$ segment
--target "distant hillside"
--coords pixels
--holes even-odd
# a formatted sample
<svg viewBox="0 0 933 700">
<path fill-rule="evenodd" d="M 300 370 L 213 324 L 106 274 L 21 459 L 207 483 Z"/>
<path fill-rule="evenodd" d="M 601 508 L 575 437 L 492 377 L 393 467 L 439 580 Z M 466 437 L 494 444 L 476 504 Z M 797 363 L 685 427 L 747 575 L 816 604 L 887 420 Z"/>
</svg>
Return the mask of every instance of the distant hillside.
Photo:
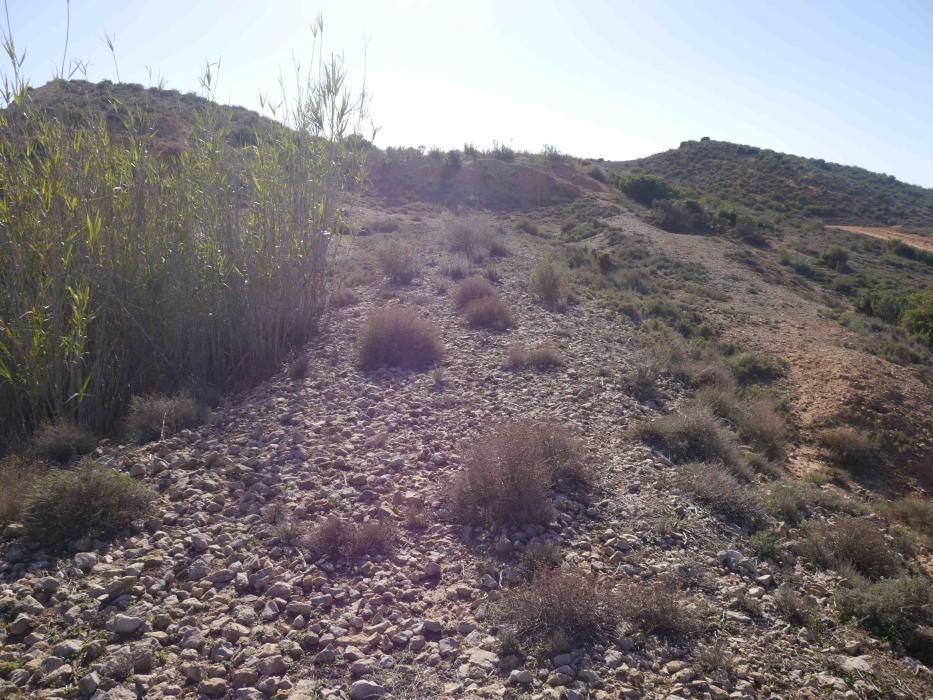
<svg viewBox="0 0 933 700">
<path fill-rule="evenodd" d="M 53 80 L 43 86 L 29 89 L 28 98 L 34 105 L 58 115 L 65 122 L 72 125 L 92 123 L 105 114 L 110 128 L 114 133 L 123 130 L 128 115 L 139 108 L 156 133 L 159 141 L 168 150 L 179 147 L 191 133 L 198 113 L 210 108 L 214 109 L 228 131 L 230 141 L 236 145 L 254 144 L 257 133 L 282 127 L 279 123 L 240 106 L 219 105 L 193 93 L 181 93 L 177 91 L 126 83 L 113 83 L 107 80 L 97 83 L 78 80 L 67 81 Z"/>
<path fill-rule="evenodd" d="M 899 226 L 911 230 L 933 234 L 933 190 L 901 182 L 892 176 L 877 174 L 861 168 L 830 163 L 820 159 L 810 159 L 743 145 L 705 139 L 685 142 L 678 148 L 644 158 L 617 164 L 623 172 L 657 174 L 676 186 L 693 190 L 698 194 L 734 202 L 760 212 L 774 212 L 797 219 L 820 219 L 827 223 L 858 225 Z"/>
</svg>

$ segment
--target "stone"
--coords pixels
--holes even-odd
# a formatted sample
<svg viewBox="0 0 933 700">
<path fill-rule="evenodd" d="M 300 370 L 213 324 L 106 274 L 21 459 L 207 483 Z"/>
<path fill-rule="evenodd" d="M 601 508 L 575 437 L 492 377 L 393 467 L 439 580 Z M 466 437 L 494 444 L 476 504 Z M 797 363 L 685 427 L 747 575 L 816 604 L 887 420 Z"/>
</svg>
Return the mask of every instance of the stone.
<svg viewBox="0 0 933 700">
<path fill-rule="evenodd" d="M 143 621 L 140 617 L 118 614 L 110 621 L 109 629 L 113 632 L 120 635 L 130 635 L 135 633 L 143 625 Z"/>
<path fill-rule="evenodd" d="M 367 700 L 384 697 L 386 691 L 379 685 L 373 682 L 366 680 L 357 680 L 351 685 L 350 692 L 350 700 Z"/>
<path fill-rule="evenodd" d="M 26 613 L 21 613 L 8 625 L 8 632 L 12 635 L 17 636 L 22 635 L 30 631 L 34 628 L 35 622 L 33 617 Z"/>
<path fill-rule="evenodd" d="M 527 670 L 528 669 L 522 670 L 515 669 L 509 674 L 508 683 L 511 685 L 518 685 L 527 686 L 532 684 L 534 680 L 534 676 L 531 671 Z"/>
<path fill-rule="evenodd" d="M 97 690 L 100 683 L 100 677 L 97 672 L 92 671 L 81 678 L 78 682 L 78 688 L 81 694 L 85 696 L 92 696 Z"/>
<path fill-rule="evenodd" d="M 227 684 L 225 680 L 221 678 L 208 678 L 201 682 L 199 686 L 199 692 L 208 697 L 221 697 L 227 694 Z"/>
</svg>

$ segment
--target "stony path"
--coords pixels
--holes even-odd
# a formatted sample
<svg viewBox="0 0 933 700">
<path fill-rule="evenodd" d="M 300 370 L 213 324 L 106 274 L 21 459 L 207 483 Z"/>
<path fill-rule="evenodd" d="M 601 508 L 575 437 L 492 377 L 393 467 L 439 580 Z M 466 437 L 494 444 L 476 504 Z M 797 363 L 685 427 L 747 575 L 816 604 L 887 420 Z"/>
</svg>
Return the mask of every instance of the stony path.
<svg viewBox="0 0 933 700">
<path fill-rule="evenodd" d="M 669 463 L 625 435 L 626 427 L 655 411 L 628 396 L 620 379 L 632 362 L 631 327 L 590 305 L 575 306 L 563 315 L 534 304 L 525 283 L 545 244 L 529 237 L 510 239 L 513 255 L 499 264 L 501 295 L 511 304 L 520 325 L 506 335 L 468 330 L 454 308 L 439 269 L 447 255 L 436 233 L 444 223 L 439 212 L 422 212 L 411 236 L 427 251 L 423 273 L 410 289 L 384 291 L 379 282 L 359 288 L 361 304 L 336 311 L 319 341 L 308 348 L 309 370 L 305 379 L 275 378 L 218 408 L 213 425 L 142 448 L 105 449 L 102 459 L 154 485 L 161 493 L 161 513 L 137 532 L 110 545 L 88 542 L 79 554 L 54 562 L 17 543 L 5 545 L 0 610 L 17 623 L 0 636 L 0 697 L 142 697 L 321 698 L 561 697 L 572 698 L 659 697 L 863 697 L 878 696 L 864 667 L 878 663 L 869 656 L 852 656 L 880 646 L 855 631 L 838 631 L 817 646 L 777 616 L 771 594 L 792 573 L 721 551 L 744 548 L 743 536 L 675 492 Z M 625 634 L 617 645 L 574 651 L 536 667 L 500 655 L 488 610 L 500 587 L 518 580 L 516 555 L 532 541 L 559 542 L 566 564 L 582 566 L 613 582 L 668 577 L 680 582 L 693 606 L 715 628 L 701 647 L 718 637 L 731 660 L 726 670 L 703 670 L 693 661 L 698 649 Z M 558 516 L 552 526 L 487 532 L 463 528 L 446 518 L 444 496 L 471 440 L 495 422 L 526 416 L 556 418 L 574 427 L 584 440 L 599 482 L 589 495 L 556 493 Z M 361 372 L 355 367 L 355 333 L 368 311 L 397 297 L 439 325 L 447 353 L 440 387 L 431 373 Z M 394 553 L 356 562 L 309 561 L 288 542 L 289 525 L 315 523 L 329 515 L 396 522 L 401 537 Z M 547 339 L 560 345 L 567 367 L 552 372 L 512 371 L 501 368 L 511 343 L 537 344 Z M 795 575 L 803 592 L 825 600 L 834 581 L 826 574 Z M 424 530 L 407 526 L 408 510 L 424 511 L 430 521 Z M 752 616 L 735 601 L 757 599 L 761 609 Z M 366 238 L 359 253 L 379 243 Z"/>
</svg>

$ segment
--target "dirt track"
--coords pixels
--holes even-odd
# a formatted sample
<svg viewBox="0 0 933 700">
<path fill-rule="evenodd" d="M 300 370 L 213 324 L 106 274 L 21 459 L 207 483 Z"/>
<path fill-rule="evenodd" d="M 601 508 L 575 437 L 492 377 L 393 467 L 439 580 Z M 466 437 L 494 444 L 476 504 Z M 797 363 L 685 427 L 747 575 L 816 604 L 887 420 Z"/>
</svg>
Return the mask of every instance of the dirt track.
<svg viewBox="0 0 933 700">
<path fill-rule="evenodd" d="M 933 239 L 915 234 L 905 233 L 894 228 L 880 227 L 840 226 L 830 226 L 829 228 L 860 234 L 884 240 L 899 240 L 905 243 L 922 250 L 933 252 Z"/>
</svg>

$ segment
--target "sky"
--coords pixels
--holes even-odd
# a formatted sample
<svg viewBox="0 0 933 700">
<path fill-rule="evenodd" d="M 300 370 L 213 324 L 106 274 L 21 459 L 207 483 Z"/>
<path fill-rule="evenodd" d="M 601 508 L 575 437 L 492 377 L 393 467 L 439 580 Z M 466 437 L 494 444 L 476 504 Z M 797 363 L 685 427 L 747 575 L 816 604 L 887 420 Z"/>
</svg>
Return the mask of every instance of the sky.
<svg viewBox="0 0 933 700">
<path fill-rule="evenodd" d="M 293 61 L 308 65 L 313 39 L 310 26 L 322 14 L 324 51 L 342 55 L 351 80 L 359 87 L 365 74 L 377 144 L 457 148 L 468 142 L 484 149 L 496 141 L 517 149 L 540 151 L 546 143 L 574 156 L 626 160 L 677 147 L 681 141 L 708 137 L 883 171 L 911 183 L 933 187 L 933 2 L 929 0 L 783 0 L 777 3 L 760 0 L 579 0 L 560 2 L 544 0 L 374 0 L 368 1 L 222 0 L 71 0 L 67 62 L 78 59 L 87 63 L 87 78 L 141 83 L 197 92 L 205 63 L 220 60 L 217 100 L 260 110 L 260 95 L 277 96 L 279 75 L 291 76 Z M 60 70 L 65 46 L 66 0 L 6 0 L 16 49 L 26 52 L 24 71 L 32 85 L 41 85 Z M 108 51 L 105 36 L 113 37 L 117 67 Z"/>
</svg>

